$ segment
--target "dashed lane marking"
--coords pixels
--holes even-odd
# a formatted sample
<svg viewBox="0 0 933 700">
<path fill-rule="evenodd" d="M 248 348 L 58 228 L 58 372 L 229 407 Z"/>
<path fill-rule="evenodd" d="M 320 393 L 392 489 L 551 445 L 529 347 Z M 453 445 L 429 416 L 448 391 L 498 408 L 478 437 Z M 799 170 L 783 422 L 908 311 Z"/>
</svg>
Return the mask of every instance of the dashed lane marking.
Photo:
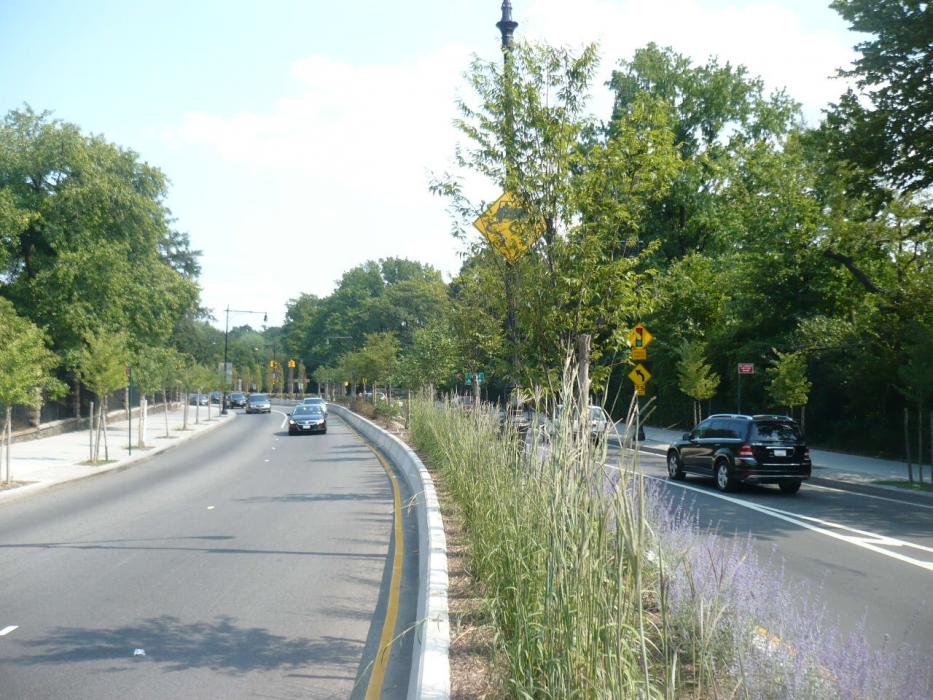
<svg viewBox="0 0 933 700">
<path fill-rule="evenodd" d="M 10 625 L 0 630 L 0 636 L 5 636 L 18 629 L 18 625 Z"/>
</svg>

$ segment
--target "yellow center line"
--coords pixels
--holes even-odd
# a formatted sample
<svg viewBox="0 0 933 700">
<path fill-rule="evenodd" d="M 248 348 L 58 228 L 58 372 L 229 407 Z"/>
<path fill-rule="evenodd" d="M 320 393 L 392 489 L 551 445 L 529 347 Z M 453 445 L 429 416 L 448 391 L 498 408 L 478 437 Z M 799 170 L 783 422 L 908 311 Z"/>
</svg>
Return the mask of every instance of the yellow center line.
<svg viewBox="0 0 933 700">
<path fill-rule="evenodd" d="M 366 700 L 374 700 L 380 697 L 386 670 L 390 656 L 398 614 L 400 585 L 404 550 L 402 527 L 402 514 L 400 493 L 397 478 L 382 455 L 371 445 L 365 443 L 380 461 L 393 486 L 394 502 L 394 539 L 395 543 L 392 573 L 383 627 L 366 694 Z"/>
</svg>

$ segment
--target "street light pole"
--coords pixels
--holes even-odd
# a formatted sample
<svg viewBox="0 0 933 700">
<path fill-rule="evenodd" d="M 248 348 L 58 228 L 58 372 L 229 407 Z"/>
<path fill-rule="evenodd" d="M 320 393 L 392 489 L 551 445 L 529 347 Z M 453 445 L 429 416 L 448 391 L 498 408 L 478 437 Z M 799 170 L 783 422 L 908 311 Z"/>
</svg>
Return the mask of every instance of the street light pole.
<svg viewBox="0 0 933 700">
<path fill-rule="evenodd" d="M 514 121 L 512 80 L 513 75 L 512 49 L 514 32 L 518 25 L 512 18 L 512 8 L 509 0 L 503 0 L 501 7 L 501 19 L 496 25 L 501 34 L 501 46 L 503 54 L 503 87 L 505 94 L 505 142 L 506 190 L 511 186 L 510 181 L 514 175 Z M 515 297 L 517 284 L 517 270 L 514 261 L 505 260 L 504 289 L 507 305 L 507 331 L 511 347 L 513 382 L 515 385 L 519 370 L 518 327 L 516 303 Z"/>
<path fill-rule="evenodd" d="M 229 317 L 232 310 L 234 313 L 257 314 L 264 314 L 263 322 L 267 323 L 267 313 L 259 311 L 243 310 L 230 309 L 229 304 L 225 311 L 224 355 L 223 368 L 224 377 L 223 386 L 221 415 L 228 415 L 227 402 L 227 377 L 228 347 Z"/>
</svg>

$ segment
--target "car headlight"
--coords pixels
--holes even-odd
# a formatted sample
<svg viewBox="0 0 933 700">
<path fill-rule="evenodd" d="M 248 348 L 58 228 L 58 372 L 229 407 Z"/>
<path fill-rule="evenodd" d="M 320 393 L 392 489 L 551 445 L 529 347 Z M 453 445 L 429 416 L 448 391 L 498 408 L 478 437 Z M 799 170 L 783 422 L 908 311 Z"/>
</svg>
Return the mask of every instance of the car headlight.
<svg viewBox="0 0 933 700">
<path fill-rule="evenodd" d="M 291 425 L 295 425 L 295 421 L 293 420 L 289 420 L 289 424 Z"/>
</svg>

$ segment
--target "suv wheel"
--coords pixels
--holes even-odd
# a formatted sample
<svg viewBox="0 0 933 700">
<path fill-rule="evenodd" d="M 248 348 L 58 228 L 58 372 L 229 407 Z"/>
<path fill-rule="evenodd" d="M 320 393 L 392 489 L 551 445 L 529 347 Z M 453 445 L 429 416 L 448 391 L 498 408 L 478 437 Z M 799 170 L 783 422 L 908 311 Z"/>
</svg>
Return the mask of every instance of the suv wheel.
<svg viewBox="0 0 933 700">
<path fill-rule="evenodd" d="M 792 481 L 785 481 L 779 483 L 779 487 L 782 493 L 787 494 L 794 494 L 798 492 L 801 486 L 802 481 L 798 480 L 794 480 Z"/>
<path fill-rule="evenodd" d="M 676 451 L 671 450 L 668 454 L 667 459 L 668 477 L 673 480 L 684 480 L 686 475 Z"/>
<path fill-rule="evenodd" d="M 723 492 L 728 492 L 734 490 L 735 486 L 735 480 L 730 477 L 729 472 L 729 465 L 726 459 L 722 458 L 716 461 L 715 472 L 715 480 L 717 488 Z"/>
</svg>

